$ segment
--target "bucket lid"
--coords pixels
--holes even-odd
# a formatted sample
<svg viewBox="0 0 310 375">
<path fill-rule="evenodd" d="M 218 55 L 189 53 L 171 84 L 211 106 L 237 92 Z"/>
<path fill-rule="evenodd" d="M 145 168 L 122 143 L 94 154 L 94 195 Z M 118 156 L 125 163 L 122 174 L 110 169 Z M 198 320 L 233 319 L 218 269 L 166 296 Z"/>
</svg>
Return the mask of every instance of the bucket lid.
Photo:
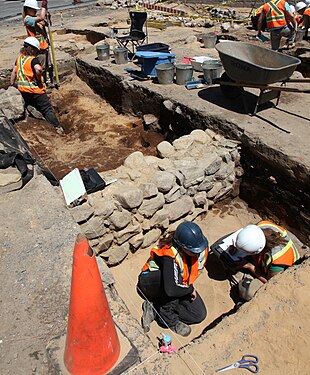
<svg viewBox="0 0 310 375">
<path fill-rule="evenodd" d="M 135 52 L 135 56 L 143 58 L 159 58 L 163 59 L 166 58 L 173 57 L 177 56 L 175 54 L 159 52 L 143 51 L 137 51 L 139 52 Z"/>
</svg>

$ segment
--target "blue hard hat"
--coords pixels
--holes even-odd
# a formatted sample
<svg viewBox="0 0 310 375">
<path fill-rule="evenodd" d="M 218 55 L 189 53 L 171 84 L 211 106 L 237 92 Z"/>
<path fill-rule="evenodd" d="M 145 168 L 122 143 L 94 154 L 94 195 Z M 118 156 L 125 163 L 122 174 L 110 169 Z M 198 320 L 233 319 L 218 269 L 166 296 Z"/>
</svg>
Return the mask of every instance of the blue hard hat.
<svg viewBox="0 0 310 375">
<path fill-rule="evenodd" d="M 174 234 L 173 239 L 174 243 L 179 246 L 195 254 L 198 254 L 205 250 L 208 246 L 208 240 L 203 234 L 200 227 L 196 224 L 192 222 L 182 222 L 177 228 Z"/>
</svg>

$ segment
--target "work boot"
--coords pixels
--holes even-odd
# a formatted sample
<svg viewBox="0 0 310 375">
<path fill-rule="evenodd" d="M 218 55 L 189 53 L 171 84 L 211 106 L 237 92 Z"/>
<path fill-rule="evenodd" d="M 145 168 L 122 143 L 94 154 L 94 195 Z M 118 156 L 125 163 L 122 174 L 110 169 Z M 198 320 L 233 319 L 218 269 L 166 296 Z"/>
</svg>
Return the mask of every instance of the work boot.
<svg viewBox="0 0 310 375">
<path fill-rule="evenodd" d="M 142 319 L 142 326 L 143 328 L 145 333 L 149 332 L 151 323 L 155 320 L 155 313 L 153 305 L 154 304 L 148 301 L 144 301 L 142 307 L 143 312 Z"/>
<path fill-rule="evenodd" d="M 185 337 L 189 335 L 191 333 L 191 329 L 190 326 L 180 321 L 174 326 L 169 328 L 172 330 L 172 331 L 180 335 Z"/>
</svg>

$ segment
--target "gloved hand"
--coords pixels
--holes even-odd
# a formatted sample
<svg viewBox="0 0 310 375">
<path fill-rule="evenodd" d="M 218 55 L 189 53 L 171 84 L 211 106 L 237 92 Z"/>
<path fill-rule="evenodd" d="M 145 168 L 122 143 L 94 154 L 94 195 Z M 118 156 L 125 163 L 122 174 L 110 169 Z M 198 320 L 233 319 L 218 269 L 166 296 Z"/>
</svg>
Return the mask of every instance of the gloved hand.
<svg viewBox="0 0 310 375">
<path fill-rule="evenodd" d="M 47 9 L 47 0 L 42 0 L 42 4 L 41 7 Z"/>
</svg>

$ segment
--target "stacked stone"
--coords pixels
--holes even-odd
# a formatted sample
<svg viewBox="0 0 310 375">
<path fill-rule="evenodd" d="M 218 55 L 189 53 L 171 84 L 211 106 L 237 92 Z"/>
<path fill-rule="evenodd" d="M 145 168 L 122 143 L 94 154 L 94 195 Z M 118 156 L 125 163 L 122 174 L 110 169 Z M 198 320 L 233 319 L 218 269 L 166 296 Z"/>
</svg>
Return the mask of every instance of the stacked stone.
<svg viewBox="0 0 310 375">
<path fill-rule="evenodd" d="M 109 185 L 102 191 L 89 195 L 87 202 L 70 210 L 73 216 L 89 240 L 95 252 L 104 258 L 110 266 L 117 265 L 131 252 L 154 245 L 160 236 L 173 232 L 179 223 L 185 220 L 192 221 L 199 215 L 208 211 L 214 203 L 225 198 L 238 195 L 239 178 L 242 174 L 242 169 L 240 165 L 239 142 L 225 139 L 209 130 L 194 130 L 191 134 L 183 136 L 171 143 L 164 141 L 157 146 L 158 156 L 145 156 L 140 152 L 135 152 L 129 156 L 121 167 L 103 174 L 103 178 L 107 181 L 112 178 L 116 178 L 117 182 Z"/>
</svg>

